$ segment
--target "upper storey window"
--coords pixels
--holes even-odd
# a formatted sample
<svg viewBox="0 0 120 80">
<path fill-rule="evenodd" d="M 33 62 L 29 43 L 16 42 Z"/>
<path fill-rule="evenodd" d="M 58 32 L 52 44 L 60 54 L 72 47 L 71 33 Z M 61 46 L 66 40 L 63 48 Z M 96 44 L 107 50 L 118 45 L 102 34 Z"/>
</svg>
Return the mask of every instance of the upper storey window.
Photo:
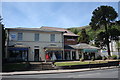
<svg viewBox="0 0 120 80">
<path fill-rule="evenodd" d="M 22 41 L 23 39 L 23 33 L 18 33 L 18 38 L 17 36 L 18 40 L 18 41 Z"/>
<path fill-rule="evenodd" d="M 37 33 L 35 33 L 34 41 L 35 39 L 35 41 L 39 41 L 39 34 Z"/>
<path fill-rule="evenodd" d="M 51 34 L 50 37 L 51 42 L 55 42 L 55 34 Z"/>
</svg>

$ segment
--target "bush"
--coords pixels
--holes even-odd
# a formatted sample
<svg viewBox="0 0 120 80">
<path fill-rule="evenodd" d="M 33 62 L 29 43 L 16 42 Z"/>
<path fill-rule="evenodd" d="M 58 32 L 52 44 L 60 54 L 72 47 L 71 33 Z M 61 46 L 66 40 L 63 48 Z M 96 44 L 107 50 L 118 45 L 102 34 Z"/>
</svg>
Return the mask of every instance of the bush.
<svg viewBox="0 0 120 80">
<path fill-rule="evenodd" d="M 84 58 L 80 58 L 81 63 L 83 60 L 84 62 Z"/>
<path fill-rule="evenodd" d="M 102 60 L 102 56 L 99 55 L 99 57 L 98 55 L 96 59 L 98 60 Z"/>
</svg>

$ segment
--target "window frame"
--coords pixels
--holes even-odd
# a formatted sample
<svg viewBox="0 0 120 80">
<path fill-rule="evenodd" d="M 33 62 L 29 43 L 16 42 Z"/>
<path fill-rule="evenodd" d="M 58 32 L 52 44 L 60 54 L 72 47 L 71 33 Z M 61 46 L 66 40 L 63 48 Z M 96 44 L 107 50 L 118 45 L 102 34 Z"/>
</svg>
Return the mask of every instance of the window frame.
<svg viewBox="0 0 120 80">
<path fill-rule="evenodd" d="M 34 41 L 39 41 L 40 40 L 40 36 L 39 33 L 35 33 L 34 36 Z"/>
<path fill-rule="evenodd" d="M 55 42 L 55 34 L 50 34 L 50 40 L 51 42 Z"/>
<path fill-rule="evenodd" d="M 20 31 L 17 35 L 17 39 L 18 41 L 22 41 L 23 39 L 23 33 L 21 32 Z"/>
</svg>

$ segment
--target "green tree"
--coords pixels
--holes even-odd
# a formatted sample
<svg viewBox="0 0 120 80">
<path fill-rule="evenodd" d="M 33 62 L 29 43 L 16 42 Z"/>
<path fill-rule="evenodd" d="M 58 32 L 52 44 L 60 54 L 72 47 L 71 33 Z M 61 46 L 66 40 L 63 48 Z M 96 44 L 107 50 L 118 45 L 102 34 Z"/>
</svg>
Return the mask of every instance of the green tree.
<svg viewBox="0 0 120 80">
<path fill-rule="evenodd" d="M 105 40 L 106 35 L 105 32 L 100 32 L 95 39 L 95 45 L 98 47 L 103 48 L 103 45 L 104 47 L 106 43 Z"/>
<path fill-rule="evenodd" d="M 80 42 L 83 43 L 87 43 L 88 45 L 89 41 L 89 36 L 87 34 L 85 29 L 82 29 L 81 33 L 77 34 L 81 36 L 78 38 L 79 43 Z"/>
<path fill-rule="evenodd" d="M 110 29 L 109 28 L 108 32 L 110 36 L 109 35 L 110 40 L 113 40 L 118 41 L 119 40 L 120 32 L 118 29 L 114 28 Z"/>
<path fill-rule="evenodd" d="M 78 34 L 79 30 L 76 28 L 68 28 L 68 30 L 69 30 L 75 34 Z"/>
<path fill-rule="evenodd" d="M 105 29 L 106 37 L 105 38 L 108 51 L 108 55 L 111 56 L 110 52 L 109 41 L 110 43 L 109 39 L 108 28 L 109 27 L 111 22 L 114 22 L 118 15 L 114 8 L 110 6 L 101 6 L 99 7 L 93 11 L 92 15 L 93 13 L 93 15 L 91 19 L 90 25 L 94 31 L 95 30 L 96 30 L 102 27 L 106 28 Z"/>
</svg>

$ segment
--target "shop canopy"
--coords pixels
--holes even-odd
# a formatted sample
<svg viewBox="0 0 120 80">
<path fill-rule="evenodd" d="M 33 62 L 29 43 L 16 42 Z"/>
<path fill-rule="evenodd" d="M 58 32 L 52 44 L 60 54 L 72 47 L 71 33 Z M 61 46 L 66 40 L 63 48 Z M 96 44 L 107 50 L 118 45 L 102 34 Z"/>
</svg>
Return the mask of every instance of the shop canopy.
<svg viewBox="0 0 120 80">
<path fill-rule="evenodd" d="M 85 43 L 80 43 L 76 45 L 68 45 L 74 48 L 75 49 L 81 50 L 83 52 L 99 52 L 97 51 L 101 49 L 100 48 L 93 46 L 90 45 Z"/>
<path fill-rule="evenodd" d="M 9 47 L 8 50 L 28 50 L 28 48 L 18 47 Z"/>
<path fill-rule="evenodd" d="M 92 53 L 97 52 L 99 51 L 96 49 L 82 49 L 82 52 L 86 52 L 90 53 L 94 52 Z"/>
<path fill-rule="evenodd" d="M 30 48 L 25 45 L 21 44 L 16 44 L 11 46 L 10 47 L 9 45 L 8 50 L 28 50 Z"/>
<path fill-rule="evenodd" d="M 64 50 L 63 47 L 44 47 L 44 50 L 49 51 L 59 51 Z"/>
<path fill-rule="evenodd" d="M 64 49 L 67 50 L 69 50 L 74 49 L 74 48 L 68 45 L 64 45 Z"/>
</svg>

